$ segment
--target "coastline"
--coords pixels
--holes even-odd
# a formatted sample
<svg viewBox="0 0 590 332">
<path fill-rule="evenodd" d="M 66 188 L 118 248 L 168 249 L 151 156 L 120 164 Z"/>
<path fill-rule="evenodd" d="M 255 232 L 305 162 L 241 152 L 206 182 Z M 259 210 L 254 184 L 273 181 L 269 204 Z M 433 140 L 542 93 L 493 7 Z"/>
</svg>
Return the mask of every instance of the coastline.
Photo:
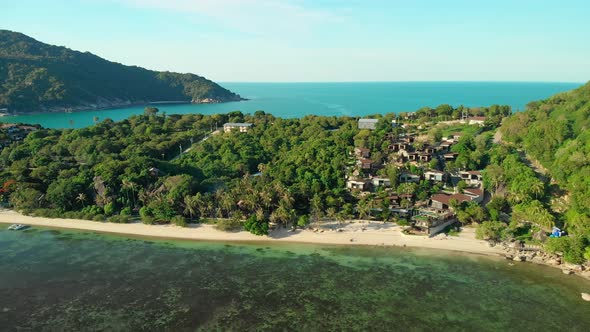
<svg viewBox="0 0 590 332">
<path fill-rule="evenodd" d="M 478 255 L 499 258 L 506 258 L 511 265 L 523 262 L 552 267 L 564 271 L 571 271 L 571 274 L 590 280 L 590 270 L 574 272 L 566 266 L 550 264 L 543 260 L 516 260 L 513 264 L 511 257 L 519 254 L 498 246 L 490 246 L 488 242 L 475 239 L 475 228 L 465 228 L 456 236 L 440 236 L 431 238 L 423 236 L 409 235 L 401 233 L 402 227 L 390 223 L 376 222 L 369 223 L 358 221 L 344 223 L 337 229 L 324 229 L 320 231 L 305 229 L 299 229 L 292 231 L 282 228 L 271 231 L 268 236 L 256 236 L 244 230 L 240 231 L 228 232 L 217 230 L 214 225 L 206 224 L 192 224 L 187 227 L 181 227 L 169 224 L 161 225 L 146 225 L 140 222 L 122 224 L 75 219 L 46 218 L 26 216 L 12 210 L 0 209 L 0 224 L 22 224 L 61 229 L 69 229 L 110 234 L 137 236 L 149 238 L 168 239 L 199 241 L 257 243 L 286 243 L 317 244 L 351 246 L 363 246 L 402 247 L 433 250 L 441 250 L 463 254 Z"/>
<path fill-rule="evenodd" d="M 106 233 L 186 240 L 242 242 L 270 242 L 299 243 L 341 245 L 359 245 L 421 248 L 452 251 L 497 257 L 502 257 L 504 251 L 498 247 L 491 247 L 484 241 L 475 239 L 474 229 L 467 229 L 458 236 L 440 237 L 432 238 L 402 234 L 400 226 L 378 222 L 368 224 L 357 222 L 343 224 L 342 231 L 328 230 L 317 232 L 308 229 L 291 231 L 281 228 L 270 232 L 268 236 L 256 236 L 246 231 L 226 232 L 218 230 L 212 225 L 206 224 L 190 225 L 184 228 L 173 225 L 146 225 L 139 222 L 126 224 L 121 224 L 73 219 L 66 219 L 35 217 L 26 216 L 14 211 L 3 209 L 0 213 L 0 224 L 13 224 L 17 223 L 54 228 L 72 229 Z"/>
<path fill-rule="evenodd" d="M 189 100 L 185 101 L 149 101 L 133 102 L 113 103 L 104 106 L 94 107 L 89 105 L 85 106 L 80 106 L 68 108 L 52 108 L 43 110 L 29 111 L 24 112 L 20 111 L 8 113 L 0 113 L 0 117 L 24 116 L 28 115 L 51 114 L 56 113 L 54 114 L 80 113 L 92 111 L 100 111 L 120 108 L 129 107 L 144 106 L 173 105 L 200 104 L 222 103 L 233 102 L 248 101 L 249 99 L 240 97 L 240 99 L 211 102 L 198 102 Z M 69 112 L 65 111 L 68 109 L 72 110 Z"/>
</svg>

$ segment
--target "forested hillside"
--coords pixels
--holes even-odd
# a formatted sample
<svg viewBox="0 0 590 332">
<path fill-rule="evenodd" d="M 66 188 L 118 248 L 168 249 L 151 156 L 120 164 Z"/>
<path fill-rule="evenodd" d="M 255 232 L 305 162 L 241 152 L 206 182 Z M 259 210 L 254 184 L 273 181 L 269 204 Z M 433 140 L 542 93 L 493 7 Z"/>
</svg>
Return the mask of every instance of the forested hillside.
<svg viewBox="0 0 590 332">
<path fill-rule="evenodd" d="M 531 158 L 539 161 L 549 172 L 554 181 L 565 192 L 559 191 L 557 187 L 553 192 L 552 209 L 557 213 L 561 223 L 571 233 L 588 241 L 590 240 L 590 82 L 578 89 L 556 95 L 546 100 L 529 103 L 525 112 L 515 114 L 504 122 L 501 128 L 504 140 L 513 143 Z"/>
<path fill-rule="evenodd" d="M 157 72 L 134 66 L 127 66 L 106 60 L 87 52 L 83 53 L 66 48 L 45 44 L 20 33 L 0 29 L 0 108 L 6 108 L 12 112 L 21 112 L 51 110 L 62 110 L 66 108 L 82 109 L 123 105 L 129 103 L 140 103 L 154 101 L 219 102 L 241 100 L 239 96 L 211 81 L 198 75 L 166 72 Z"/>
</svg>

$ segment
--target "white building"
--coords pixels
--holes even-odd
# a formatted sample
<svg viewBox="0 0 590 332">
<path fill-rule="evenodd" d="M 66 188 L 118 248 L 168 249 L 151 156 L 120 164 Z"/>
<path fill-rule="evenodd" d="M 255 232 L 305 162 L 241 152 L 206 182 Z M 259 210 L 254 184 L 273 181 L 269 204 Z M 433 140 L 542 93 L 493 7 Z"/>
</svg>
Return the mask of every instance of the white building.
<svg viewBox="0 0 590 332">
<path fill-rule="evenodd" d="M 358 128 L 361 129 L 375 130 L 376 128 L 376 126 L 379 120 L 377 119 L 359 119 L 358 122 Z"/>
<path fill-rule="evenodd" d="M 250 123 L 226 123 L 223 125 L 224 131 L 225 132 L 230 132 L 233 130 L 239 130 L 239 132 L 247 132 L 252 126 L 252 124 Z"/>
</svg>

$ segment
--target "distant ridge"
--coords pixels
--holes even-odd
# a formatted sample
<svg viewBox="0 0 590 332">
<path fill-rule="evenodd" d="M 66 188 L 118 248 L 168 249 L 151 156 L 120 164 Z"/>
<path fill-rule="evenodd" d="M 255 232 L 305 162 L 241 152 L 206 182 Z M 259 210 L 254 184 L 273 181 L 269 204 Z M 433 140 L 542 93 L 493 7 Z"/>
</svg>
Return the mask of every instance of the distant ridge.
<svg viewBox="0 0 590 332">
<path fill-rule="evenodd" d="M 79 52 L 64 47 L 45 44 L 21 33 L 0 29 L 0 109 L 6 109 L 11 113 L 96 109 L 164 101 L 202 103 L 216 103 L 243 100 L 240 96 L 203 77 L 188 73 L 158 72 L 135 66 L 128 66 L 106 60 L 88 52 Z"/>
</svg>

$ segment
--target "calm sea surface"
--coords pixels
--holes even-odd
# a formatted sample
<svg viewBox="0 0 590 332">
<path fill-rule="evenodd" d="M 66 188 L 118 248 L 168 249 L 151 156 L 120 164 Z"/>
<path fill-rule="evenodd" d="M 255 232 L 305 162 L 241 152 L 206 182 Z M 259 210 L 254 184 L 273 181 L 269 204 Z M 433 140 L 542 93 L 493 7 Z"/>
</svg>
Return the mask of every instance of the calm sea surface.
<svg viewBox="0 0 590 332">
<path fill-rule="evenodd" d="M 576 277 L 562 275 L 559 270 L 523 263 L 512 266 L 505 260 L 458 254 L 396 248 L 344 247 L 301 245 L 233 244 L 135 239 L 73 231 L 32 229 L 22 232 L 0 231 L 0 331 L 9 331 L 353 331 L 588 331 L 590 326 L 590 304 L 581 300 L 580 291 L 590 291 L 590 283 Z"/>
<path fill-rule="evenodd" d="M 547 98 L 556 93 L 573 89 L 582 84 L 575 83 L 468 82 L 378 82 L 374 83 L 222 83 L 223 86 L 249 99 L 248 101 L 208 105 L 159 105 L 160 110 L 172 114 L 200 113 L 205 114 L 225 113 L 236 110 L 240 110 L 245 113 L 252 113 L 259 109 L 278 116 L 288 118 L 299 117 L 310 114 L 334 116 L 360 116 L 379 113 L 414 111 L 425 106 L 433 107 L 445 103 L 457 106 L 488 106 L 494 104 L 507 104 L 512 106 L 514 111 L 523 110 L 527 102 Z M 20 122 L 38 124 L 51 128 L 77 128 L 91 125 L 95 116 L 102 120 L 106 118 L 121 120 L 135 114 L 143 114 L 143 106 L 97 111 L 91 111 L 75 113 L 45 114 L 0 118 L 0 122 Z"/>
</svg>

